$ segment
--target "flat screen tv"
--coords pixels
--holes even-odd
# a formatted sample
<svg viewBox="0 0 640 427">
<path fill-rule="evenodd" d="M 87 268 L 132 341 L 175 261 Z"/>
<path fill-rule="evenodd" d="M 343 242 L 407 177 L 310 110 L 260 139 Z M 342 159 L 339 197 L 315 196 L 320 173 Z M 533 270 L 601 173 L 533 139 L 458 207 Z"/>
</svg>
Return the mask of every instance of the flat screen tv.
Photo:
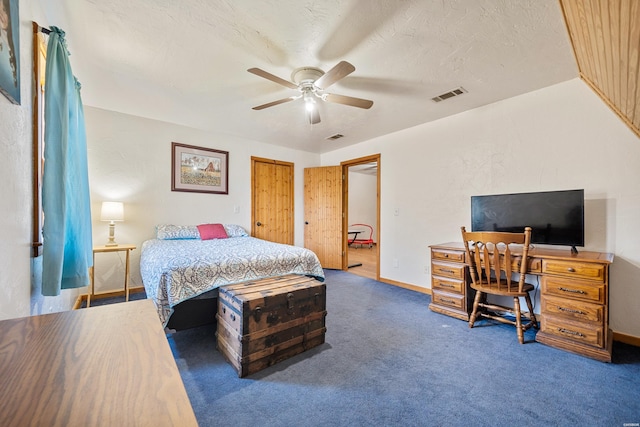
<svg viewBox="0 0 640 427">
<path fill-rule="evenodd" d="M 522 232 L 526 226 L 532 227 L 532 238 L 531 243 L 570 246 L 575 253 L 575 246 L 584 246 L 584 190 L 570 190 L 524 193 L 472 196 L 471 203 L 472 231 L 493 231 Z"/>
</svg>

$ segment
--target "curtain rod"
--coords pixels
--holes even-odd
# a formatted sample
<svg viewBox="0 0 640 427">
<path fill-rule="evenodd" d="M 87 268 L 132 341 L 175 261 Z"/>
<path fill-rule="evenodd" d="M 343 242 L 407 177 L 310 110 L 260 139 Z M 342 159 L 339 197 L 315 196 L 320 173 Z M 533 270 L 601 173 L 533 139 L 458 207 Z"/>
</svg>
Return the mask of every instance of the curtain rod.
<svg viewBox="0 0 640 427">
<path fill-rule="evenodd" d="M 49 35 L 51 32 L 52 31 L 48 28 L 43 27 L 38 24 L 37 23 L 32 21 L 34 29 L 34 32 L 40 32 Z"/>
</svg>

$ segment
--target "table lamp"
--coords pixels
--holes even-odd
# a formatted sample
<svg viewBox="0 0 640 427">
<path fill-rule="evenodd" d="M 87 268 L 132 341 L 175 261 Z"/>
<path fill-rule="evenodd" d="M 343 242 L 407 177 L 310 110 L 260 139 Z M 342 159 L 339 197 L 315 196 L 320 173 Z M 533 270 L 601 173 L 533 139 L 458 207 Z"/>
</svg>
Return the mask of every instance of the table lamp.
<svg viewBox="0 0 640 427">
<path fill-rule="evenodd" d="M 102 204 L 100 220 L 103 221 L 109 221 L 109 237 L 108 241 L 104 246 L 118 246 L 115 240 L 115 221 L 124 221 L 124 210 L 122 202 L 103 202 Z"/>
</svg>

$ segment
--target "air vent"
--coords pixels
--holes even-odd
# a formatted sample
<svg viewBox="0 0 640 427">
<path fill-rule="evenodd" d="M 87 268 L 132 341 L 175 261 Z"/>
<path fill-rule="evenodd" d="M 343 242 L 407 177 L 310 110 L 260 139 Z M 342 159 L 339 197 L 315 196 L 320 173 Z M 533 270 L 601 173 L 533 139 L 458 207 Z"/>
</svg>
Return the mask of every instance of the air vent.
<svg viewBox="0 0 640 427">
<path fill-rule="evenodd" d="M 344 135 L 338 133 L 336 134 L 335 134 L 326 138 L 328 140 L 334 140 L 342 138 Z"/>
<path fill-rule="evenodd" d="M 459 87 L 455 89 L 432 98 L 432 101 L 437 102 L 438 102 L 457 96 L 461 95 L 468 92 L 462 87 Z"/>
</svg>

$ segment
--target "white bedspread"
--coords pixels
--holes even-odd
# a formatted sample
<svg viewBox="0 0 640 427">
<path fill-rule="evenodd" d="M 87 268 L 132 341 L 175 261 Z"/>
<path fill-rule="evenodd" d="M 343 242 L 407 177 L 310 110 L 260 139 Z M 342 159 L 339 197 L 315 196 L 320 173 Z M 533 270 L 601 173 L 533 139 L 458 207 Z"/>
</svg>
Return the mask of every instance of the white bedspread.
<svg viewBox="0 0 640 427">
<path fill-rule="evenodd" d="M 225 239 L 201 240 L 197 239 L 179 240 L 149 240 L 144 242 L 141 250 L 140 269 L 147 297 L 154 301 L 161 321 L 165 327 L 175 305 L 223 285 L 261 278 L 277 276 L 291 273 L 311 276 L 324 281 L 324 273 L 316 254 L 305 248 L 275 243 L 251 237 L 234 237 Z"/>
</svg>

